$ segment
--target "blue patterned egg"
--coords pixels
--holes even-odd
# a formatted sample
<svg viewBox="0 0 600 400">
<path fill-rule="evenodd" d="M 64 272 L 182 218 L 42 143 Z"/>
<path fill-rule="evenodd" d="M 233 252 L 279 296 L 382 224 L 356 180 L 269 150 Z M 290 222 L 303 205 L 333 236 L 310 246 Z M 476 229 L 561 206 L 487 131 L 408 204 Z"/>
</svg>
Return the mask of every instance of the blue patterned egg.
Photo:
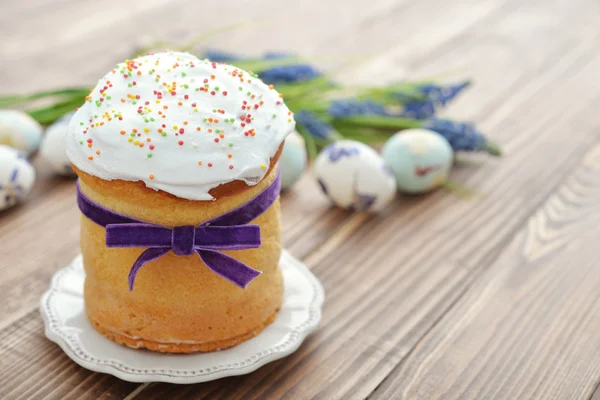
<svg viewBox="0 0 600 400">
<path fill-rule="evenodd" d="M 23 199 L 30 192 L 35 180 L 35 170 L 22 153 L 8 146 L 0 145 L 0 210 L 7 209 Z"/>
<path fill-rule="evenodd" d="M 399 191 L 407 193 L 423 193 L 443 185 L 447 180 L 453 159 L 453 151 L 448 141 L 438 134 L 432 131 L 424 129 L 409 129 L 397 133 L 388 140 L 382 150 L 382 156 L 393 172 L 396 178 Z"/>
<path fill-rule="evenodd" d="M 28 156 L 32 154 L 39 147 L 42 135 L 42 129 L 41 125 L 27 114 L 21 111 L 15 110 L 0 110 L 0 144 L 7 145 L 23 152 Z"/>
<path fill-rule="evenodd" d="M 284 147 L 279 160 L 281 177 L 282 189 L 285 190 L 291 188 L 300 178 L 306 169 L 308 160 L 305 142 L 301 135 L 295 131 L 286 138 Z"/>
<path fill-rule="evenodd" d="M 314 172 L 323 191 L 331 200 L 335 204 L 342 208 L 359 211 L 377 211 L 386 206 L 394 197 L 397 189 L 394 176 L 383 160 L 375 150 L 365 144 L 351 140 L 343 140 L 332 143 L 322 150 L 315 161 Z"/>
<path fill-rule="evenodd" d="M 55 173 L 66 176 L 76 177 L 66 153 L 66 135 L 70 119 L 74 115 L 74 111 L 63 116 L 46 129 L 40 148 L 40 156 L 48 163 Z"/>
</svg>

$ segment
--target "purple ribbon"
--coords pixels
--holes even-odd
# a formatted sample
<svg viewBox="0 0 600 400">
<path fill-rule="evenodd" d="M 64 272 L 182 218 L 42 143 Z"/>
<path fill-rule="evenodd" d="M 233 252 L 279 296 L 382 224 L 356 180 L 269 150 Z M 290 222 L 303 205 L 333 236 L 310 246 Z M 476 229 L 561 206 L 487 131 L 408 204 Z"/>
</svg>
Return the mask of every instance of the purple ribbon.
<svg viewBox="0 0 600 400">
<path fill-rule="evenodd" d="M 141 221 L 113 212 L 94 202 L 84 195 L 77 184 L 77 202 L 82 213 L 93 222 L 106 228 L 106 246 L 112 248 L 147 248 L 134 263 L 128 277 L 130 291 L 133 290 L 135 278 L 140 268 L 147 263 L 164 255 L 170 251 L 179 256 L 191 255 L 195 252 L 212 271 L 243 289 L 261 273 L 245 264 L 220 252 L 224 250 L 240 250 L 261 247 L 260 226 L 248 224 L 267 210 L 279 196 L 281 186 L 279 173 L 274 182 L 261 193 L 246 203 L 231 211 L 197 226 L 181 226 L 170 228 Z"/>
</svg>

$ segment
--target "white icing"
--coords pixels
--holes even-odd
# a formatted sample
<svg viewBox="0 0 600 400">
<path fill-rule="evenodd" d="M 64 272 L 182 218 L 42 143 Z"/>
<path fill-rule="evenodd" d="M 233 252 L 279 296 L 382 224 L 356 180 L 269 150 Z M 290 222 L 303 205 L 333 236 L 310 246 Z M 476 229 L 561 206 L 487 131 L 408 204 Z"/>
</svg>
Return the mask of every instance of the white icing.
<svg viewBox="0 0 600 400">
<path fill-rule="evenodd" d="M 278 92 L 247 72 L 230 65 L 201 60 L 188 53 L 166 52 L 138 58 L 119 64 L 99 81 L 84 104 L 71 120 L 67 138 L 67 153 L 71 162 L 81 170 L 105 180 L 143 181 L 148 187 L 165 191 L 179 197 L 194 200 L 213 200 L 208 192 L 214 187 L 236 180 L 242 180 L 253 186 L 262 179 L 268 170 L 270 161 L 287 135 L 294 130 L 295 124 L 292 114 L 285 105 Z"/>
</svg>

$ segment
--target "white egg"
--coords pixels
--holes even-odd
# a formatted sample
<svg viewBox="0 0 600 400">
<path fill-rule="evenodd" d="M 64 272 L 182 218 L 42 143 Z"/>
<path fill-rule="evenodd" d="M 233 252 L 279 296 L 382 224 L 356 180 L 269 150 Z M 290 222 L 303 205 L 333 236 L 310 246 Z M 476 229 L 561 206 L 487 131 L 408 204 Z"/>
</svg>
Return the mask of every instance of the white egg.
<svg viewBox="0 0 600 400">
<path fill-rule="evenodd" d="M 56 174 L 74 177 L 75 175 L 66 152 L 66 137 L 69 121 L 75 112 L 70 112 L 48 127 L 44 135 L 40 149 L 40 156 L 47 161 Z"/>
<path fill-rule="evenodd" d="M 324 193 L 338 206 L 347 209 L 361 211 L 376 211 L 381 209 L 393 199 L 397 190 L 394 176 L 374 149 L 362 143 L 350 140 L 342 140 L 325 147 L 318 156 L 315 163 L 315 174 Z"/>
<path fill-rule="evenodd" d="M 393 172 L 396 178 L 399 191 L 407 193 L 424 193 L 442 185 L 447 181 L 453 158 L 453 151 L 447 140 L 435 132 L 425 129 L 409 129 L 398 132 L 387 141 L 382 150 L 382 157 Z"/>
<path fill-rule="evenodd" d="M 26 113 L 16 110 L 0 110 L 0 144 L 7 145 L 23 152 L 28 156 L 32 154 L 39 147 L 42 134 L 42 128 L 40 124 Z"/>
<path fill-rule="evenodd" d="M 8 146 L 0 145 L 0 210 L 7 209 L 23 199 L 30 192 L 35 180 L 35 170 L 25 157 L 23 153 L 19 152 Z"/>
<path fill-rule="evenodd" d="M 286 138 L 284 147 L 279 160 L 281 177 L 282 189 L 286 190 L 292 187 L 300 178 L 306 169 L 308 160 L 305 142 L 301 135 L 295 131 Z"/>
</svg>

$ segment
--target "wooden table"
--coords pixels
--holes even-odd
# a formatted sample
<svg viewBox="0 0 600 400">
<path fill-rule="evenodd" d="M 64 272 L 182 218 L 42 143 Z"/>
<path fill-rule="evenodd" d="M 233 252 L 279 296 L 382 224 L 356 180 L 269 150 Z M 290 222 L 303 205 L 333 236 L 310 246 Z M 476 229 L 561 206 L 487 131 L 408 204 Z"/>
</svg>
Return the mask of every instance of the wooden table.
<svg viewBox="0 0 600 400">
<path fill-rule="evenodd" d="M 471 76 L 476 84 L 446 112 L 454 118 L 471 120 L 501 144 L 507 155 L 498 161 L 479 156 L 458 164 L 452 175 L 479 193 L 469 202 L 442 190 L 423 197 L 402 197 L 378 215 L 354 214 L 330 207 L 308 175 L 283 200 L 285 246 L 304 261 L 323 282 L 326 298 L 322 325 L 295 354 L 266 366 L 249 375 L 190 386 L 130 383 L 80 368 L 45 338 L 37 304 L 52 274 L 77 255 L 79 220 L 73 181 L 53 177 L 37 161 L 39 180 L 25 204 L 0 215 L 0 398 L 252 399 L 256 398 L 387 399 L 600 399 L 600 160 L 600 3 L 596 0 L 425 0 L 251 1 L 217 2 L 144 0 L 116 1 L 34 0 L 5 3 L 0 14 L 0 92 L 21 92 L 92 83 L 115 63 L 127 57 L 134 48 L 157 38 L 181 41 L 231 23 L 252 23 L 207 39 L 207 47 L 257 54 L 267 50 L 291 50 L 318 61 L 339 80 L 353 84 L 435 76 Z"/>
</svg>

